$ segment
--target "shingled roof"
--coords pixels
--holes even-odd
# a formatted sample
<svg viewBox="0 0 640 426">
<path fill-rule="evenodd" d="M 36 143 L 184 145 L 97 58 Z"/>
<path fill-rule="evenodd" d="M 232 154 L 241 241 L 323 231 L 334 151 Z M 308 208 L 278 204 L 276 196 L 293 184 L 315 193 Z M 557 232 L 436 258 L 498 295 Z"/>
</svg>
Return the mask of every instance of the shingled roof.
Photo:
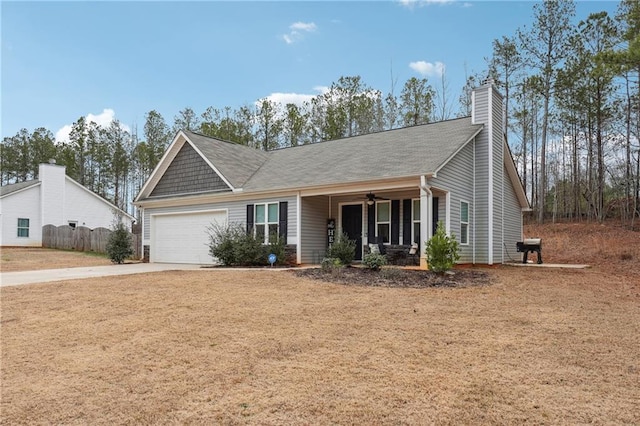
<svg viewBox="0 0 640 426">
<path fill-rule="evenodd" d="M 264 152 L 260 150 L 198 134 L 191 131 L 182 131 L 185 137 L 233 188 L 245 192 L 260 192 L 278 190 L 293 190 L 345 183 L 356 183 L 383 179 L 416 177 L 437 172 L 449 159 L 482 130 L 483 124 L 472 124 L 470 117 L 466 117 L 387 131 Z M 144 188 L 136 200 L 146 199 L 148 195 Z"/>
<path fill-rule="evenodd" d="M 336 140 L 271 151 L 268 159 L 256 172 L 244 186 L 244 191 L 255 191 L 299 188 L 343 183 L 364 182 L 376 179 L 418 176 L 435 172 L 455 153 L 481 130 L 483 126 L 471 124 L 471 118 L 467 117 L 429 124 L 397 129 Z"/>
<path fill-rule="evenodd" d="M 0 198 L 10 194 L 18 191 L 24 189 L 34 186 L 41 182 L 38 180 L 30 180 L 22 182 L 13 184 L 5 185 L 0 187 Z"/>
<path fill-rule="evenodd" d="M 231 184 L 234 188 L 242 188 L 251 176 L 268 160 L 269 156 L 267 152 L 261 151 L 241 145 L 204 136 L 184 129 L 184 133 L 192 143 L 218 170 Z"/>
<path fill-rule="evenodd" d="M 266 152 L 187 131 L 183 132 L 197 148 L 224 176 L 236 188 L 241 188 L 245 191 L 255 191 L 291 189 L 345 183 L 364 182 L 377 179 L 419 176 L 435 172 L 464 145 L 480 132 L 483 126 L 479 124 L 472 124 L 470 117 L 456 119 L 369 134 Z"/>
</svg>

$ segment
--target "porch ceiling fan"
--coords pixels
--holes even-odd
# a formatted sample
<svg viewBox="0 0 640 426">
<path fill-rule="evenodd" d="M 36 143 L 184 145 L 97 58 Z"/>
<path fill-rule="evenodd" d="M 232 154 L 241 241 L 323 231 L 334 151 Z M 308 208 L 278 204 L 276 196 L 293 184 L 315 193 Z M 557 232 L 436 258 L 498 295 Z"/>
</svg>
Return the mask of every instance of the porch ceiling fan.
<svg viewBox="0 0 640 426">
<path fill-rule="evenodd" d="M 366 195 L 367 203 L 368 205 L 372 205 L 374 204 L 376 200 L 389 200 L 386 198 L 377 196 L 373 193 L 371 191 L 367 194 Z"/>
</svg>

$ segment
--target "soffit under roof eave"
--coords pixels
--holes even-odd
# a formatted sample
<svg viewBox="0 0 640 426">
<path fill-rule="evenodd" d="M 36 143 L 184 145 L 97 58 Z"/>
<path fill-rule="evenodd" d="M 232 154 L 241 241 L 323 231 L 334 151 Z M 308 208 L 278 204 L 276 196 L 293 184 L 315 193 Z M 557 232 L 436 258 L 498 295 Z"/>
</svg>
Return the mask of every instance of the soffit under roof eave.
<svg viewBox="0 0 640 426">
<path fill-rule="evenodd" d="M 233 192 L 207 193 L 192 195 L 179 195 L 160 198 L 148 198 L 136 200 L 132 203 L 137 207 L 150 208 L 164 206 L 172 206 L 218 202 L 249 200 L 261 198 L 297 195 L 299 192 L 301 196 L 329 195 L 386 190 L 400 189 L 419 185 L 420 175 L 411 175 L 409 176 L 348 183 L 341 183 L 329 185 L 319 185 L 295 188 L 279 188 L 268 190 L 246 191 L 239 189 Z M 422 174 L 429 178 L 433 177 L 433 173 Z"/>
</svg>

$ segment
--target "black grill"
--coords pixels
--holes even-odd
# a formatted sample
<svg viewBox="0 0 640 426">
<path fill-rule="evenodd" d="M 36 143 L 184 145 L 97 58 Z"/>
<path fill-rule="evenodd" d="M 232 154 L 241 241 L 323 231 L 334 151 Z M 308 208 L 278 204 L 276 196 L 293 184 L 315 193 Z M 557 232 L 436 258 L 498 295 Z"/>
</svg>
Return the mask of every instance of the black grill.
<svg viewBox="0 0 640 426">
<path fill-rule="evenodd" d="M 541 238 L 530 238 L 528 239 L 524 239 L 524 241 L 516 242 L 517 252 L 523 252 L 523 258 L 522 263 L 527 264 L 528 253 L 537 252 L 537 263 L 542 265 L 541 244 Z"/>
</svg>

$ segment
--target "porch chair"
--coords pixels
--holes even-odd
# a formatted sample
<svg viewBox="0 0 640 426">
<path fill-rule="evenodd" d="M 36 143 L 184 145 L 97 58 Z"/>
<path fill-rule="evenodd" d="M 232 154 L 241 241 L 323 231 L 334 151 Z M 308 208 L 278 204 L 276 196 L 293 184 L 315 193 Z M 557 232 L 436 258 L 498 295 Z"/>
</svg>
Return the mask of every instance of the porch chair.
<svg viewBox="0 0 640 426">
<path fill-rule="evenodd" d="M 409 250 L 408 255 L 407 257 L 411 259 L 413 265 L 419 265 L 419 247 L 417 243 L 413 242 Z"/>
<path fill-rule="evenodd" d="M 369 245 L 369 252 L 373 254 L 379 254 L 386 255 L 386 247 L 383 243 L 383 238 L 381 237 L 373 237 L 370 242 Z"/>
</svg>

